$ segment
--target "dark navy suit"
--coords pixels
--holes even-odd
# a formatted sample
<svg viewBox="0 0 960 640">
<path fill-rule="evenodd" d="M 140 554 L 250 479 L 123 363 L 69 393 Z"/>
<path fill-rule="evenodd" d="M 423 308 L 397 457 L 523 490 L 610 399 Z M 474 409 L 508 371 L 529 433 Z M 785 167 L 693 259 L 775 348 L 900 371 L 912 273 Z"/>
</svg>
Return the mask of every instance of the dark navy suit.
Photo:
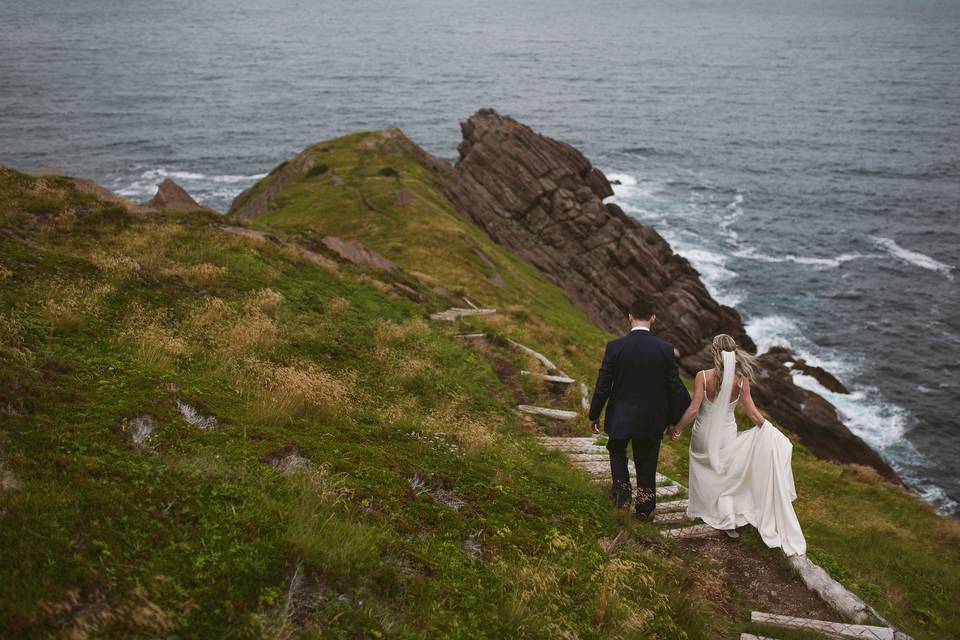
<svg viewBox="0 0 960 640">
<path fill-rule="evenodd" d="M 629 505 L 632 498 L 626 452 L 627 444 L 632 442 L 637 478 L 638 493 L 636 507 L 637 513 L 648 514 L 655 508 L 656 469 L 660 444 L 665 428 L 679 419 L 690 404 L 690 396 L 680 378 L 673 345 L 642 329 L 635 329 L 625 336 L 611 341 L 607 345 L 599 372 L 589 414 L 590 421 L 597 421 L 606 404 L 604 429 L 609 438 L 607 448 L 610 454 L 613 498 L 619 506 Z"/>
</svg>

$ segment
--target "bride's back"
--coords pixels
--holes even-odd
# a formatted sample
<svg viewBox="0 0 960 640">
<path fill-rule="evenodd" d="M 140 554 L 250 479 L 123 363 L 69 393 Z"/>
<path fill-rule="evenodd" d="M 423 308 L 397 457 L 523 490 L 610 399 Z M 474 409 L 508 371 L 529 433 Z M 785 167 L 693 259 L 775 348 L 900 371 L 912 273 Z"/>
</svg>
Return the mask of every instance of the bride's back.
<svg viewBox="0 0 960 640">
<path fill-rule="evenodd" d="M 717 401 L 721 385 L 721 381 L 716 369 L 701 370 L 698 374 L 703 377 L 705 394 L 707 400 L 712 403 Z M 733 386 L 730 392 L 730 397 L 726 400 L 729 402 L 736 402 L 739 398 L 743 377 L 735 373 Z"/>
</svg>

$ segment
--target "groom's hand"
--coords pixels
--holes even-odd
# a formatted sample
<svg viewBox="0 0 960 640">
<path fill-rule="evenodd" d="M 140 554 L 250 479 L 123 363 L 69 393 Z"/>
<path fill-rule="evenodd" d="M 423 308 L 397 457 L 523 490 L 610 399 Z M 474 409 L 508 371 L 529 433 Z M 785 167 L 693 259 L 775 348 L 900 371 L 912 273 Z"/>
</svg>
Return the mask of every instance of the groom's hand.
<svg viewBox="0 0 960 640">
<path fill-rule="evenodd" d="M 592 432 L 594 436 L 600 435 L 599 422 L 597 421 L 592 421 L 590 424 Z"/>
</svg>

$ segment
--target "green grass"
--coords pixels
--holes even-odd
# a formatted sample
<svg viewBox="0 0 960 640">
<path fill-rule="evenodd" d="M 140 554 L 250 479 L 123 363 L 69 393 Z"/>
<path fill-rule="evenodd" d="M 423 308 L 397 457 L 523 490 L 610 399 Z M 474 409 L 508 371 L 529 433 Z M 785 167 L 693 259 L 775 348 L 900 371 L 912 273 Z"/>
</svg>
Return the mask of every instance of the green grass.
<svg viewBox="0 0 960 640">
<path fill-rule="evenodd" d="M 436 188 L 439 180 L 417 149 L 392 135 L 361 133 L 310 148 L 325 171 L 303 177 L 281 192 L 268 212 L 246 223 L 321 252 L 325 234 L 360 240 L 399 265 L 404 273 L 390 274 L 345 266 L 327 269 L 280 245 L 227 235 L 209 212 L 138 217 L 72 190 L 62 178 L 37 179 L 0 169 L 0 636 L 381 637 L 603 637 L 728 638 L 747 627 L 698 590 L 705 566 L 608 507 L 602 490 L 532 438 L 553 426 L 516 414 L 517 393 L 533 403 L 577 407 L 576 392 L 563 397 L 517 372 L 535 365 L 506 345 L 507 336 L 534 347 L 575 378 L 591 383 L 607 336 L 560 290 L 457 214 Z M 798 446 L 794 456 L 801 518 L 813 558 L 916 638 L 943 638 L 960 625 L 954 602 L 960 592 L 960 531 L 912 497 L 859 469 L 822 462 Z M 452 323 L 430 323 L 427 314 L 453 304 L 436 287 L 501 311 Z M 686 438 L 662 447 L 663 471 L 683 482 L 686 476 Z M 176 412 L 178 399 L 219 420 L 215 430 L 198 431 Z M 127 421 L 148 413 L 157 425 L 142 447 L 132 444 Z M 270 462 L 295 450 L 312 466 L 283 475 Z M 608 557 L 598 542 L 623 528 L 630 539 Z M 487 348 L 454 337 L 477 330 L 493 336 Z M 416 289 L 419 303 L 397 289 L 397 282 Z M 395 196 L 400 188 L 414 195 L 410 204 Z M 569 430 L 586 436 L 582 417 Z"/>
<path fill-rule="evenodd" d="M 0 380 L 0 452 L 6 480 L 0 498 L 0 637 L 69 636 L 314 637 L 705 637 L 729 624 L 685 592 L 696 576 L 680 559 L 661 552 L 651 529 L 636 528 L 633 540 L 608 557 L 597 542 L 625 526 L 589 483 L 556 455 L 537 448 L 486 357 L 424 320 L 426 308 L 389 293 L 390 280 L 349 268 L 326 270 L 275 245 L 237 238 L 218 231 L 203 214 L 138 218 L 81 197 L 58 180 L 35 180 L 3 170 L 0 248 L 3 347 Z M 216 430 L 199 431 L 176 413 L 177 398 L 219 419 Z M 294 448 L 311 461 L 311 467 L 286 476 L 269 463 Z M 157 427 L 140 447 L 132 443 L 127 421 L 148 413 Z M 300 577 L 292 605 L 286 600 L 295 574 Z M 416 475 L 426 484 L 419 493 L 410 484 Z"/>
</svg>

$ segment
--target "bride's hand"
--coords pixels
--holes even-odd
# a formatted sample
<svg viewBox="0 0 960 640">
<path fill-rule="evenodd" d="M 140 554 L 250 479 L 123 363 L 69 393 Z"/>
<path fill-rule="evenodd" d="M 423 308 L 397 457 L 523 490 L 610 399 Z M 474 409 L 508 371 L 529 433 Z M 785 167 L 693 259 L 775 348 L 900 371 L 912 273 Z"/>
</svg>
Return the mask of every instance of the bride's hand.
<svg viewBox="0 0 960 640">
<path fill-rule="evenodd" d="M 669 431 L 670 433 L 670 438 L 672 441 L 676 441 L 679 439 L 680 435 L 680 431 L 675 427 L 671 427 Z"/>
</svg>

